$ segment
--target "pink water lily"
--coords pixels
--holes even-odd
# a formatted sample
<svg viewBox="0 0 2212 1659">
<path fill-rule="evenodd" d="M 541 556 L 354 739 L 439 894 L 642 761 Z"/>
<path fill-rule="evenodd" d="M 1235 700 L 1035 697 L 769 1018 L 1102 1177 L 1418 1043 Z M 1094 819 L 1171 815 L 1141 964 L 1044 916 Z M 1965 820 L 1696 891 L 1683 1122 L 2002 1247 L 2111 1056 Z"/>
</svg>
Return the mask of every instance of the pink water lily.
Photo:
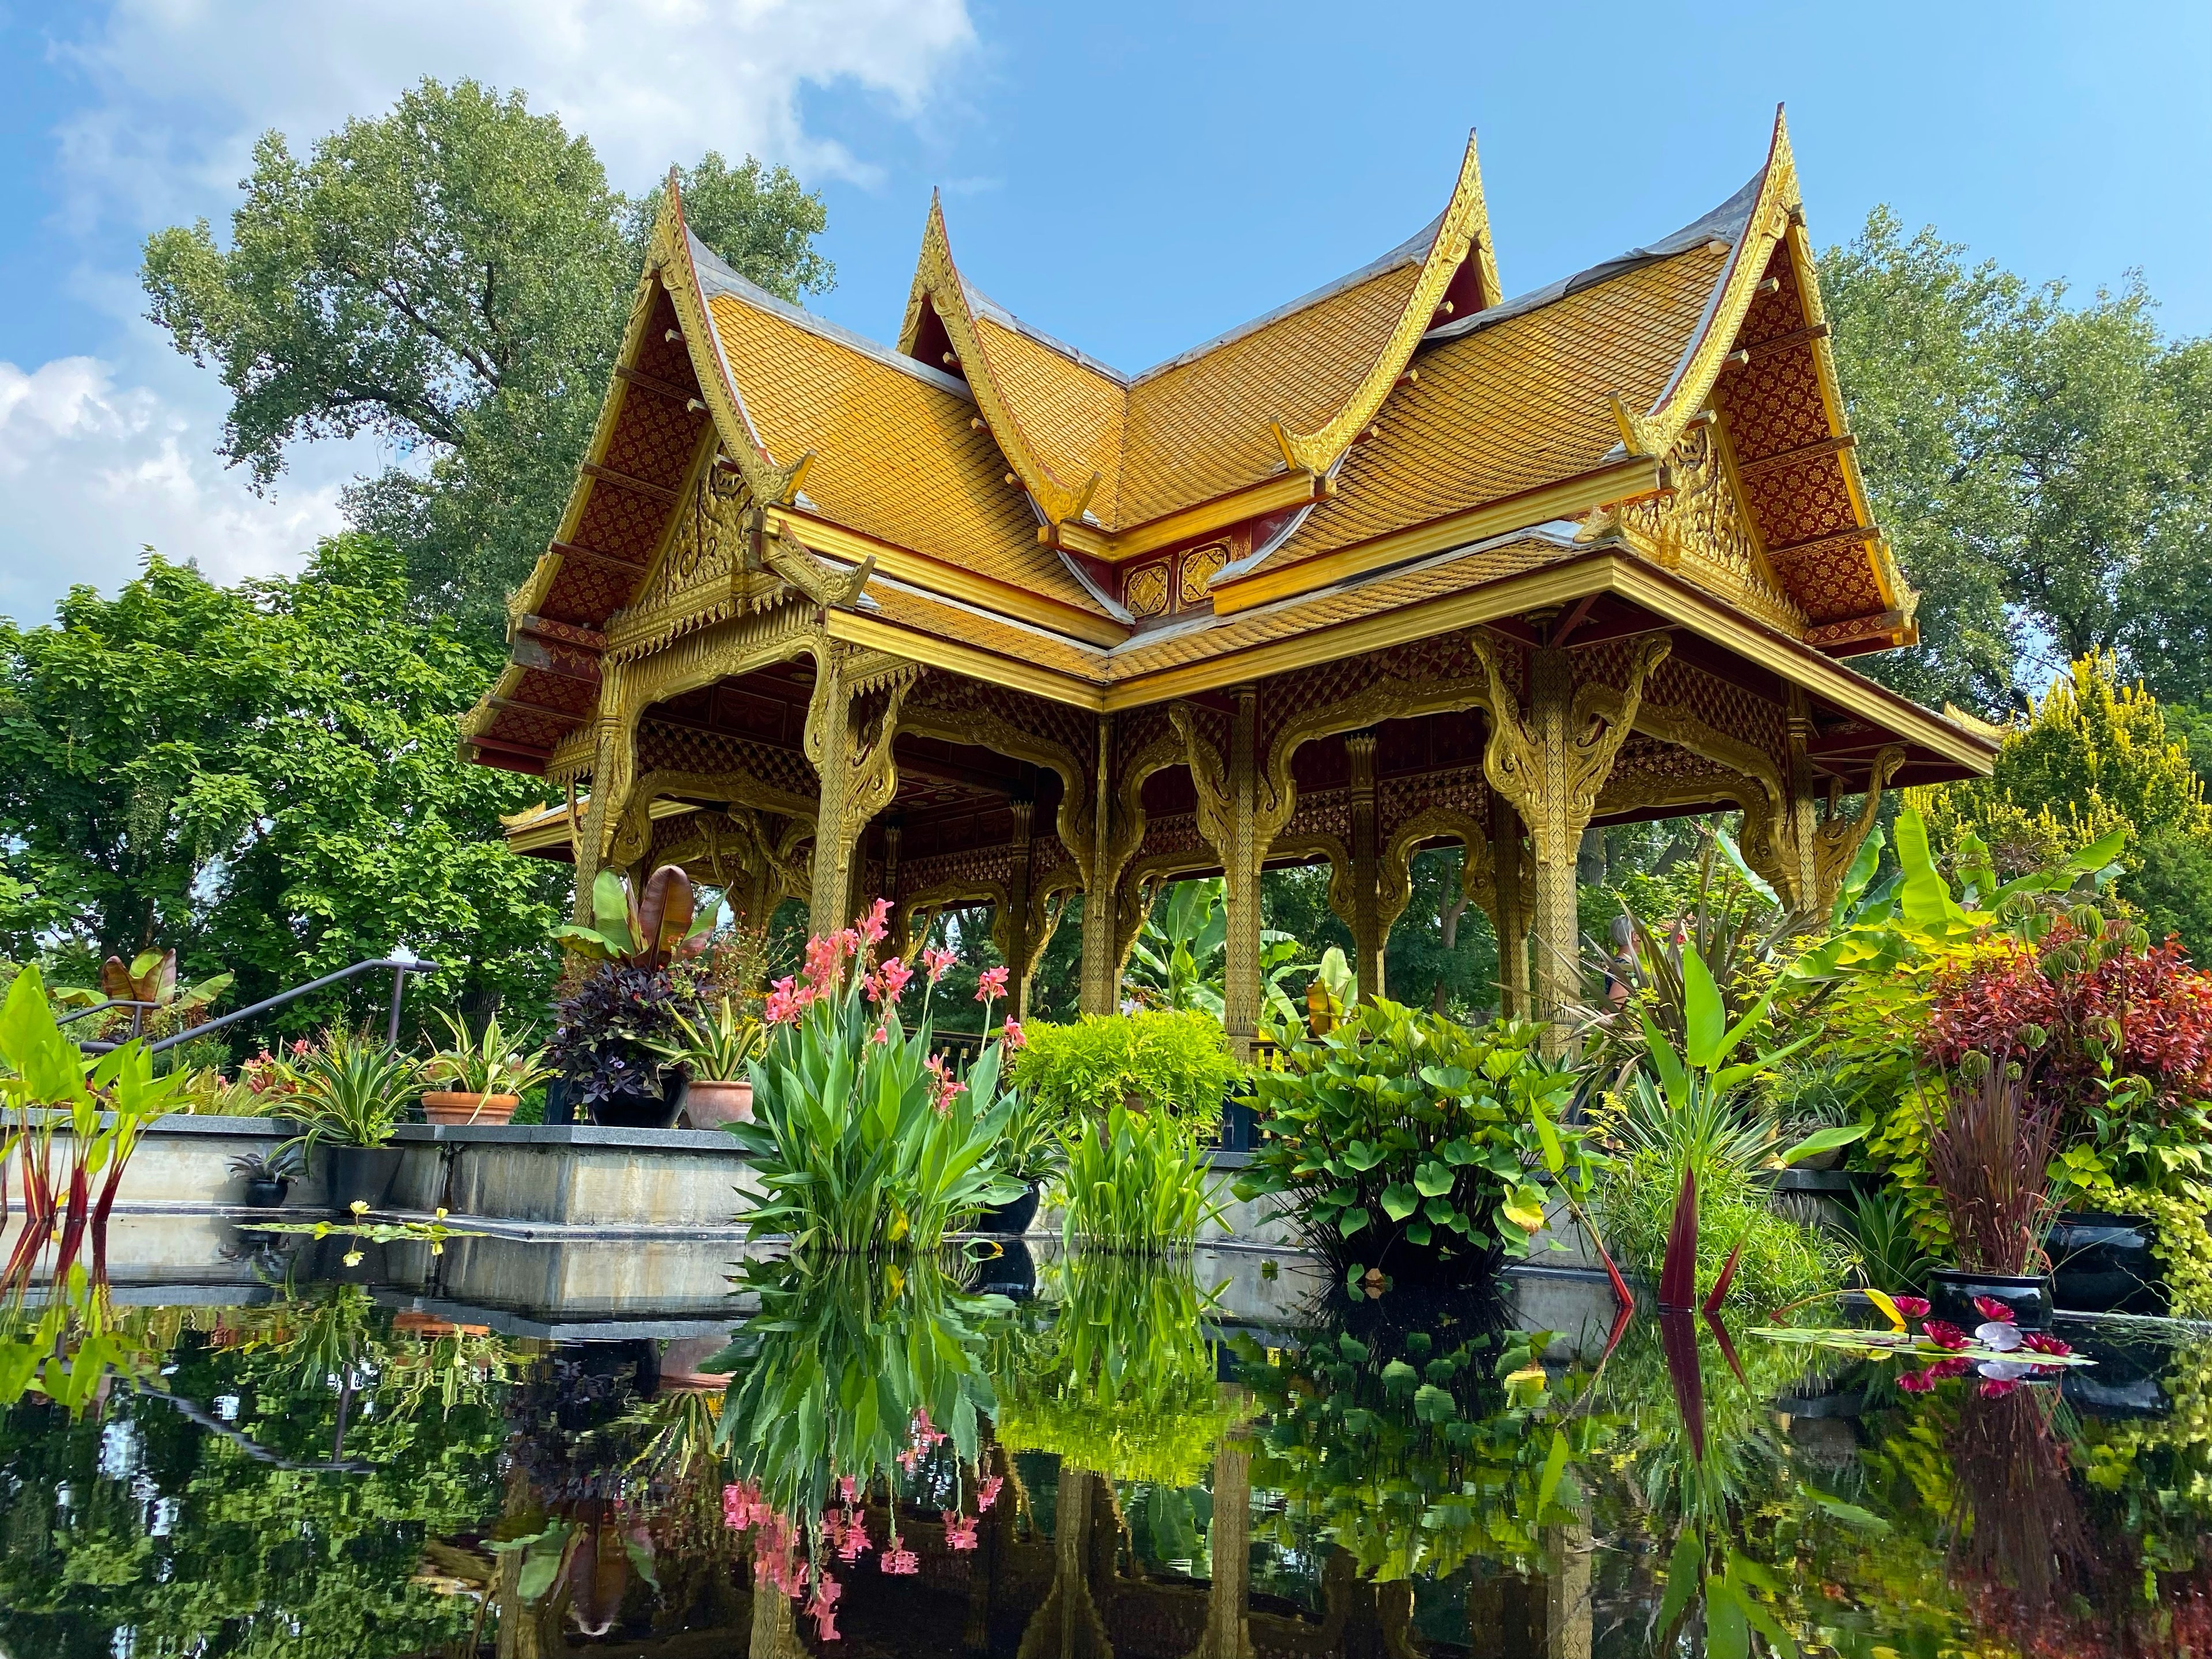
<svg viewBox="0 0 2212 1659">
<path fill-rule="evenodd" d="M 1930 1303 L 1925 1298 L 1909 1296 L 1895 1296 L 1891 1298 L 1892 1303 L 1900 1314 L 1909 1318 L 1923 1318 L 1930 1311 Z"/>
<path fill-rule="evenodd" d="M 2073 1352 L 2069 1345 L 2063 1340 L 2039 1332 L 2030 1332 L 2023 1334 L 2021 1340 L 2021 1347 L 2031 1352 L 2056 1358 L 2069 1356 Z"/>
<path fill-rule="evenodd" d="M 1948 1322 L 1937 1319 L 1929 1319 L 1923 1322 L 1923 1331 L 1927 1340 L 1941 1348 L 1956 1351 L 1970 1346 L 1970 1340 L 1963 1330 Z"/>
<path fill-rule="evenodd" d="M 2016 1316 L 2013 1307 L 1998 1299 L 1984 1296 L 1976 1296 L 1972 1304 L 1984 1320 L 2009 1324 L 2015 1322 Z"/>
</svg>

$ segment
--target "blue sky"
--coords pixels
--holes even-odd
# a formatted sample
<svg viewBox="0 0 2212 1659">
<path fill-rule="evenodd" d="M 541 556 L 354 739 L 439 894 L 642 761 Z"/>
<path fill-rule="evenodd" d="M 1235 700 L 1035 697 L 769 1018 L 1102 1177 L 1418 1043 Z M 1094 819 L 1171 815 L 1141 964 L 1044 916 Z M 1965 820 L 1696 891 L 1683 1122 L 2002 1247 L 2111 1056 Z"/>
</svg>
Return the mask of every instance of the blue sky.
<svg viewBox="0 0 2212 1659">
<path fill-rule="evenodd" d="M 896 329 L 931 187 L 943 188 L 955 252 L 970 280 L 1036 324 L 1126 369 L 1138 369 L 1364 262 L 1418 228 L 1441 207 L 1468 128 L 1477 127 L 1504 283 L 1516 292 L 1668 231 L 1722 199 L 1758 167 L 1776 102 L 1786 102 L 1815 240 L 1848 238 L 1879 201 L 2035 279 L 2066 278 L 2085 291 L 2139 268 L 2174 334 L 2212 332 L 2212 7 L 1862 6 L 1018 5 L 999 0 L 386 0 L 375 6 L 185 0 L 38 9 L 0 0 L 0 612 L 38 620 L 70 580 L 115 585 L 149 542 L 225 576 L 291 567 L 314 535 L 332 526 L 344 477 L 380 459 L 368 443 L 303 451 L 273 495 L 257 498 L 214 459 L 222 391 L 138 319 L 137 245 L 159 225 L 228 214 L 254 134 L 273 125 L 303 145 L 351 113 L 372 113 L 423 73 L 522 87 L 592 137 L 617 180 L 635 189 L 710 146 L 789 162 L 827 194 L 839 284 L 817 307 L 879 338 Z"/>
</svg>

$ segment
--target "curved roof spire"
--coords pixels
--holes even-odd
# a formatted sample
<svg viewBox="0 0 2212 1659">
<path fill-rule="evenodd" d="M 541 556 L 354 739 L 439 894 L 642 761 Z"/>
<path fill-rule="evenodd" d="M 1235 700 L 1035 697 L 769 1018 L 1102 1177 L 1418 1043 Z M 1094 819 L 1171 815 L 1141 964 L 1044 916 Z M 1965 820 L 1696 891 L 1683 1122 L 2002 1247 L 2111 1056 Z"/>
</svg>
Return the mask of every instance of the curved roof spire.
<svg viewBox="0 0 2212 1659">
<path fill-rule="evenodd" d="M 1402 313 L 1368 372 L 1334 415 L 1311 434 L 1290 433 L 1279 421 L 1271 425 L 1288 466 L 1316 474 L 1327 472 L 1375 416 L 1433 321 L 1462 268 L 1472 254 L 1478 291 L 1469 313 L 1497 304 L 1502 298 L 1481 181 L 1474 131 L 1471 131 L 1450 200 L 1437 225 L 1419 274 L 1405 302 Z"/>
<path fill-rule="evenodd" d="M 1765 272 L 1773 247 L 1786 238 L 1793 219 L 1802 217 L 1802 198 L 1782 106 L 1778 105 L 1766 164 L 1759 179 L 1755 198 L 1704 314 L 1671 375 L 1650 408 L 1640 414 L 1630 410 L 1616 392 L 1613 397 L 1613 413 L 1628 454 L 1663 458 L 1704 405 L 1725 362 Z"/>
<path fill-rule="evenodd" d="M 898 342 L 900 351 L 920 357 L 927 326 L 933 319 L 941 326 L 959 372 L 963 373 L 982 415 L 1007 462 L 1049 525 L 1080 520 L 1103 475 L 1096 470 L 1075 485 L 1062 479 L 1048 465 L 1016 417 L 976 324 L 974 303 L 951 257 L 939 196 L 933 191 L 925 235 Z"/>
</svg>

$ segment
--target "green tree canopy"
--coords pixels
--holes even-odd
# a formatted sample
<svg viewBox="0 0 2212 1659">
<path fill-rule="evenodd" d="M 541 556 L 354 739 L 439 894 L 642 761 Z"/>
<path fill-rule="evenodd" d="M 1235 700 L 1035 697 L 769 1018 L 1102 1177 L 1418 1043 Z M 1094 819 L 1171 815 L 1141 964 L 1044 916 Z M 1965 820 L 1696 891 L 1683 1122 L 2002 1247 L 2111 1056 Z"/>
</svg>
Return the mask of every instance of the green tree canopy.
<svg viewBox="0 0 2212 1659">
<path fill-rule="evenodd" d="M 2183 732 L 2170 729 L 2160 704 L 2140 684 L 2123 682 L 2111 653 L 2095 653 L 2075 660 L 2034 705 L 2033 715 L 2008 735 L 1990 778 L 1907 793 L 1920 802 L 1940 842 L 1948 843 L 1963 827 L 1982 836 L 2002 872 L 2014 875 L 2047 866 L 2117 827 L 2128 831 L 2123 894 L 2142 908 L 2154 937 L 2176 933 L 2198 960 L 2212 960 L 2212 812 Z"/>
<path fill-rule="evenodd" d="M 222 453 L 266 487 L 281 474 L 291 445 L 319 438 L 373 434 L 392 445 L 397 461 L 347 493 L 349 518 L 400 546 L 422 613 L 457 615 L 484 642 L 497 639 L 503 601 L 552 534 L 617 350 L 657 193 L 631 198 L 611 188 L 589 141 L 527 107 L 524 94 L 424 80 L 383 117 L 352 119 L 299 160 L 280 133 L 263 136 L 224 249 L 205 222 L 161 230 L 147 240 L 143 273 L 151 316 L 194 361 L 216 366 L 233 398 Z M 684 179 L 691 228 L 744 275 L 788 299 L 830 286 L 835 271 L 811 246 L 825 221 L 822 203 L 785 169 L 730 165 L 711 151 Z"/>
<path fill-rule="evenodd" d="M 1863 659 L 1866 670 L 1923 702 L 1951 701 L 1991 714 L 2019 709 L 2064 664 L 2094 653 L 2112 653 L 2163 697 L 2202 697 L 2212 683 L 2212 341 L 2166 341 L 2155 326 L 2154 303 L 2136 277 L 2075 307 L 2061 283 L 2033 288 L 1989 262 L 1969 268 L 1963 249 L 1926 228 L 1908 238 L 1889 209 L 1876 208 L 1858 239 L 1823 255 L 1821 273 L 1843 386 L 1878 521 L 1888 531 L 1907 575 L 1922 591 L 1922 648 Z"/>
<path fill-rule="evenodd" d="M 191 975 L 235 971 L 240 1004 L 404 944 L 444 965 L 442 988 L 538 994 L 553 966 L 546 943 L 567 872 L 508 853 L 497 817 L 537 800 L 543 786 L 461 760 L 456 721 L 482 689 L 483 671 L 452 623 L 410 621 L 404 573 L 389 545 L 351 534 L 324 543 L 304 574 L 221 587 L 157 556 L 112 600 L 81 586 L 63 602 L 56 623 L 27 629 L 0 623 L 0 953 L 127 957 L 146 945 L 176 946 Z"/>
</svg>

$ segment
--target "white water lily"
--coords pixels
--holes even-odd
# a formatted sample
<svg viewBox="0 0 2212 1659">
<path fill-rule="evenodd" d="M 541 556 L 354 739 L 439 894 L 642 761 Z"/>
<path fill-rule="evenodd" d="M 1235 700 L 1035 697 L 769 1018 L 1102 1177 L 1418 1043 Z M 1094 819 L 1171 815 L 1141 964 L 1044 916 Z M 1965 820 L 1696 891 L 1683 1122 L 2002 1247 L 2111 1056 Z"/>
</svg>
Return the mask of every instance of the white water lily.
<svg viewBox="0 0 2212 1659">
<path fill-rule="evenodd" d="M 2008 1352 L 2018 1350 L 2022 1343 L 2021 1334 L 2014 1324 L 2002 1321 L 1990 1321 L 1977 1327 L 1973 1336 L 1979 1346 L 1996 1352 Z"/>
</svg>

